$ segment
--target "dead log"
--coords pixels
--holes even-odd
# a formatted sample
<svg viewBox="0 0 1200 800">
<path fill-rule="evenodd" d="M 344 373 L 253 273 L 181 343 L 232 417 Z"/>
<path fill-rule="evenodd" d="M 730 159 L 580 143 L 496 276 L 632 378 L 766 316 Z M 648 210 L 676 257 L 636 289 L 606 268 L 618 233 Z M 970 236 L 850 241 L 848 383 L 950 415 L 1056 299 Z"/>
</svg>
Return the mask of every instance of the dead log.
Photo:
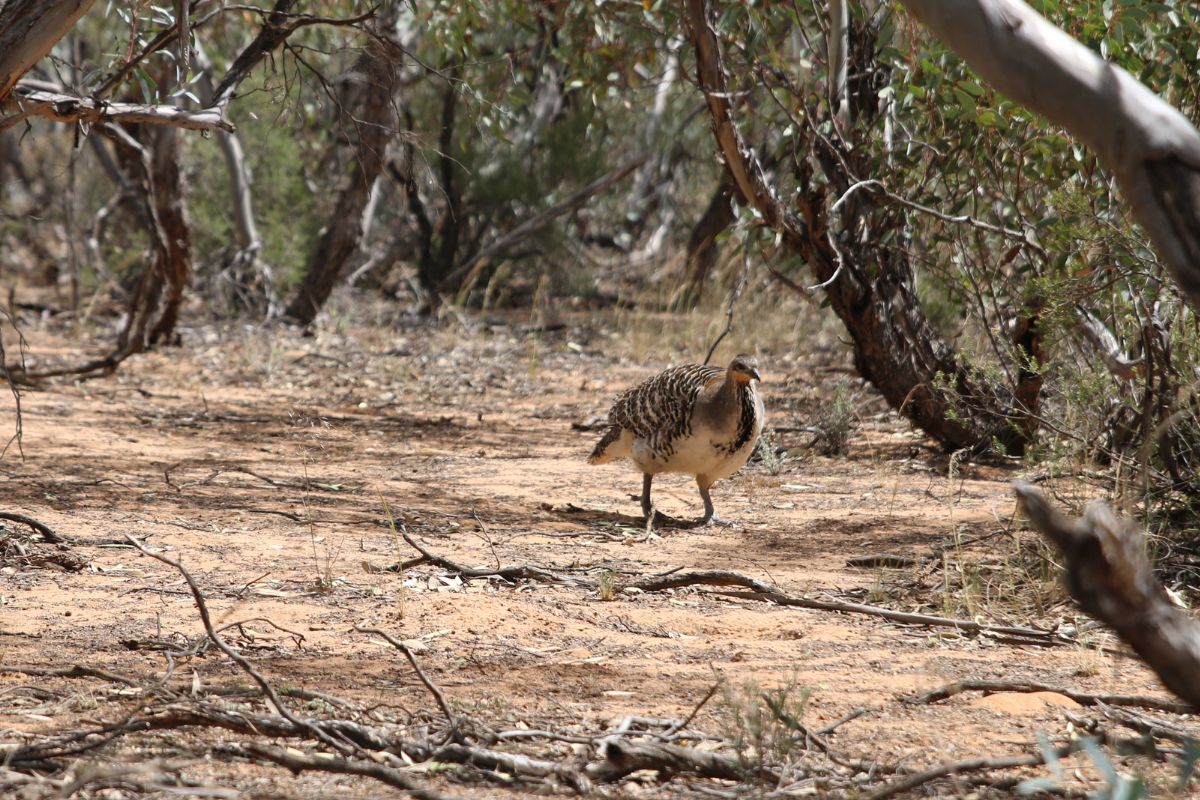
<svg viewBox="0 0 1200 800">
<path fill-rule="evenodd" d="M 1173 604 L 1154 573 L 1146 553 L 1144 532 L 1131 521 L 1116 517 L 1105 503 L 1089 503 L 1083 518 L 1070 518 L 1055 510 L 1039 490 L 1019 482 L 1014 486 L 1022 507 L 1033 526 L 1060 548 L 1066 561 L 1065 584 L 1083 610 L 1111 626 L 1157 674 L 1167 688 L 1200 710 L 1200 623 Z"/>
</svg>

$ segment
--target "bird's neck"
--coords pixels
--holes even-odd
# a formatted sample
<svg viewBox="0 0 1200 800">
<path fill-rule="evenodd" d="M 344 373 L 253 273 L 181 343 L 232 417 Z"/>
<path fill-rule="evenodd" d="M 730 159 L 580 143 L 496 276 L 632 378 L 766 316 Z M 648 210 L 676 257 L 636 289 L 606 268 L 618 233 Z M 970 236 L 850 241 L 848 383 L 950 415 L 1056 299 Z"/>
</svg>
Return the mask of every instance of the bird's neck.
<svg viewBox="0 0 1200 800">
<path fill-rule="evenodd" d="M 738 407 L 743 393 L 748 390 L 750 384 L 737 381 L 732 375 L 728 375 L 718 388 L 712 401 L 713 406 L 721 411 L 726 411 L 732 414 L 734 409 Z"/>
</svg>

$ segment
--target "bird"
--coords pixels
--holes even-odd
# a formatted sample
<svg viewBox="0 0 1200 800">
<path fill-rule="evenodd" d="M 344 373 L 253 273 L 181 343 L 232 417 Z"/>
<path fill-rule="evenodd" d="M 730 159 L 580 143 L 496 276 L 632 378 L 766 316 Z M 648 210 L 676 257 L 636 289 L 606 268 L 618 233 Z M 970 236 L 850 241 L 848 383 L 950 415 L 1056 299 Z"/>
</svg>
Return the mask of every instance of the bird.
<svg viewBox="0 0 1200 800">
<path fill-rule="evenodd" d="M 756 357 L 739 353 L 724 367 L 691 364 L 669 368 L 618 395 L 609 413 L 607 427 L 588 459 L 589 464 L 602 464 L 627 456 L 643 472 L 642 509 L 648 521 L 653 511 L 650 496 L 654 476 L 661 473 L 678 473 L 694 475 L 704 506 L 704 516 L 695 524 L 706 525 L 714 521 L 714 509 L 709 489 L 717 481 L 735 473 L 749 460 L 764 425 L 764 405 L 755 385 L 761 380 Z"/>
</svg>

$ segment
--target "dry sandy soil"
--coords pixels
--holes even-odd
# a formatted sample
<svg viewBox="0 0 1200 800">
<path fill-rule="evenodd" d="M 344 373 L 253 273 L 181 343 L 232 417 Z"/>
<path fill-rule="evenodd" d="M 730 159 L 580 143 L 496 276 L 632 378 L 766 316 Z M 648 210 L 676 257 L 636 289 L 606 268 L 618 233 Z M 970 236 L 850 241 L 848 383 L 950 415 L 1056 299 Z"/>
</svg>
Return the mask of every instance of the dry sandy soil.
<svg viewBox="0 0 1200 800">
<path fill-rule="evenodd" d="M 786 795 L 864 796 L 909 772 L 948 761 L 1038 753 L 1040 737 L 1057 746 L 1091 720 L 1113 736 L 1136 736 L 1099 710 L 1055 692 L 967 692 L 932 705 L 903 702 L 903 697 L 964 679 L 1035 681 L 1065 690 L 1167 697 L 1150 672 L 1101 630 L 1058 648 L 941 627 L 904 625 L 875 615 L 783 606 L 737 588 L 694 585 L 648 592 L 623 587 L 671 571 L 732 570 L 790 595 L 1045 629 L 1084 623 L 1056 587 L 1048 555 L 1013 516 L 1012 468 L 951 461 L 854 381 L 857 415 L 846 455 L 825 458 L 806 448 L 809 427 L 850 372 L 844 356 L 764 352 L 767 401 L 776 444 L 789 452 L 780 463 L 755 462 L 713 490 L 718 510 L 733 525 L 645 532 L 637 513 L 640 478 L 628 465 L 586 466 L 596 432 L 576 428 L 603 413 L 615 392 L 666 365 L 664 357 L 617 358 L 609 340 L 583 322 L 549 334 L 508 323 L 341 328 L 306 338 L 286 329 L 189 328 L 182 347 L 136 357 L 111 378 L 26 391 L 22 398 L 24 439 L 0 460 L 0 511 L 30 515 L 70 541 L 69 548 L 40 546 L 25 526 L 11 521 L 0 580 L 0 741 L 8 750 L 148 713 L 170 701 L 210 703 L 239 712 L 270 714 L 261 701 L 212 693 L 252 684 L 245 672 L 207 642 L 188 586 L 177 571 L 126 546 L 127 534 L 188 567 L 208 605 L 229 643 L 273 685 L 324 693 L 348 704 L 287 699 L 295 714 L 389 722 L 416 738 L 441 730 L 443 715 L 402 654 L 365 627 L 377 627 L 406 642 L 431 680 L 442 689 L 469 742 L 575 765 L 598 757 L 588 741 L 638 717 L 683 719 L 718 685 L 675 743 L 754 761 L 756 749 L 738 738 L 759 724 L 783 742 L 763 747 L 763 760 L 784 768 L 781 781 L 752 785 L 644 770 L 592 790 L 606 796 L 760 796 L 782 786 Z M 266 797 L 395 796 L 402 792 L 367 778 L 308 771 L 298 776 L 236 750 L 253 735 L 203 726 L 128 733 L 96 750 L 52 760 L 78 778 L 83 765 L 164 761 L 163 769 L 207 790 L 172 788 L 171 795 Z M 975 772 L 926 784 L 902 796 L 1004 796 L 1018 779 L 1045 778 L 1070 795 L 1102 790 L 1107 779 L 1085 753 L 1057 765 Z M 394 757 L 385 762 L 449 796 L 574 795 L 564 783 L 457 765 L 406 765 Z M 405 531 L 431 553 L 468 567 L 538 566 L 568 581 L 465 578 L 442 564 L 395 565 L 418 555 L 400 536 Z M 1103 750 L 1122 776 L 1142 776 L 1155 796 L 1179 796 L 1179 758 L 1120 755 Z M 812 731 L 859 713 L 822 737 L 829 754 L 771 717 L 762 694 L 786 692 L 788 707 Z M 656 501 L 668 513 L 687 518 L 700 512 L 694 485 L 684 478 L 658 479 Z M 30 322 L 31 358 L 43 363 L 78 359 L 74 341 Z M 168 796 L 150 777 L 89 783 L 77 797 Z M 108 670 L 138 684 L 37 674 L 75 665 Z M 917 560 L 905 567 L 849 567 L 849 557 L 885 553 Z M 33 781 L 18 796 L 47 797 L 59 784 Z M 16 774 L 0 767 L 0 785 L 18 793 Z M 1192 725 L 1178 714 L 1137 711 Z M 511 731 L 552 731 L 558 739 Z"/>
</svg>

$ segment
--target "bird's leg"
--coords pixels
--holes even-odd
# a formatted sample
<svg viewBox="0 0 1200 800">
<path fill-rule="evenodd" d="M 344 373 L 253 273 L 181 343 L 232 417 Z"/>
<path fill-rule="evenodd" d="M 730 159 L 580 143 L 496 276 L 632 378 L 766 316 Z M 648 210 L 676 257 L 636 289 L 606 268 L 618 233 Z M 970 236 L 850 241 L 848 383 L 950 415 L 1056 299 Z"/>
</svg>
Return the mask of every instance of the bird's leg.
<svg viewBox="0 0 1200 800">
<path fill-rule="evenodd" d="M 649 518 L 653 512 L 653 507 L 650 498 L 653 475 L 645 472 L 643 480 L 643 490 L 641 498 L 641 504 L 645 518 Z"/>
<path fill-rule="evenodd" d="M 710 483 L 701 479 L 701 477 L 697 475 L 697 482 L 700 494 L 704 504 L 705 512 L 703 517 L 699 520 L 697 524 L 703 526 L 711 524 L 717 524 L 730 525 L 730 522 L 715 515 L 713 503 L 709 491 Z"/>
</svg>

